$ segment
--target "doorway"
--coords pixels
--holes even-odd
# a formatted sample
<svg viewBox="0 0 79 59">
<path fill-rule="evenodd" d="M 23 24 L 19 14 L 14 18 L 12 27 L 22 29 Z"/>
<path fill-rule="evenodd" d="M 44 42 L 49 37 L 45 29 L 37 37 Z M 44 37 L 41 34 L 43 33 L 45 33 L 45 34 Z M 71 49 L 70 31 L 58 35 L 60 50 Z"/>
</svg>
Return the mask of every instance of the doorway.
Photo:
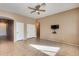
<svg viewBox="0 0 79 59">
<path fill-rule="evenodd" d="M 9 41 L 13 41 L 14 39 L 14 21 L 10 19 L 1 18 L 0 21 L 0 41 L 4 41 L 8 40 Z"/>
<path fill-rule="evenodd" d="M 36 36 L 37 40 L 40 40 L 40 21 L 38 20 L 37 19 L 35 23 L 36 27 Z"/>
</svg>

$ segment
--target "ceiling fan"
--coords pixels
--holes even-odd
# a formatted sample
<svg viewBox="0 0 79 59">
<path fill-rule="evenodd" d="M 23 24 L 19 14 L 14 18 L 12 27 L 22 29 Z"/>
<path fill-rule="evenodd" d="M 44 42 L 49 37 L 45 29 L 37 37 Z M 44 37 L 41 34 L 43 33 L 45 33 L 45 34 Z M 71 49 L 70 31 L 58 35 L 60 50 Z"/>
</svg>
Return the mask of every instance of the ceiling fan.
<svg viewBox="0 0 79 59">
<path fill-rule="evenodd" d="M 31 14 L 35 12 L 39 15 L 40 15 L 40 12 L 44 12 L 47 11 L 39 8 L 46 5 L 47 4 L 43 3 L 39 5 L 34 6 L 36 7 L 35 8 L 29 7 L 27 8 L 34 10 L 30 12 L 32 13 Z"/>
</svg>

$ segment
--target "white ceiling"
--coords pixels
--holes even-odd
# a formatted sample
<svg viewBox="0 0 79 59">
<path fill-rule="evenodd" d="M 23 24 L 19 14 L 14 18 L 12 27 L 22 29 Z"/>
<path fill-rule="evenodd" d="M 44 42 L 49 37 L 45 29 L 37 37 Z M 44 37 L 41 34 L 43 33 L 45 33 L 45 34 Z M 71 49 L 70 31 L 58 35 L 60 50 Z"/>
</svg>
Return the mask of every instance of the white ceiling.
<svg viewBox="0 0 79 59">
<path fill-rule="evenodd" d="M 26 16 L 33 18 L 40 18 L 54 14 L 68 10 L 79 7 L 79 4 L 77 3 L 47 3 L 46 6 L 41 7 L 41 9 L 45 9 L 47 11 L 45 12 L 41 12 L 41 14 L 39 15 L 36 13 L 31 14 L 30 11 L 33 11 L 27 8 L 30 6 L 30 7 L 34 7 L 40 3 L 0 3 L 0 10 L 2 10 L 15 13 Z"/>
</svg>

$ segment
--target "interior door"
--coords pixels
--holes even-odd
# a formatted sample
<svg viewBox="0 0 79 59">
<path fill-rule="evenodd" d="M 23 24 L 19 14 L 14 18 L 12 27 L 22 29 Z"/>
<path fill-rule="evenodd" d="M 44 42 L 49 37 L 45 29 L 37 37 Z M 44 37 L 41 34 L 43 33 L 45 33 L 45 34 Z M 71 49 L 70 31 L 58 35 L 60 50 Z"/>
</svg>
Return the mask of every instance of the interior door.
<svg viewBox="0 0 79 59">
<path fill-rule="evenodd" d="M 34 24 L 27 24 L 27 38 L 31 38 L 36 37 L 36 29 Z"/>
<path fill-rule="evenodd" d="M 24 38 L 24 23 L 18 22 L 16 22 L 16 41 L 21 40 L 25 39 Z"/>
</svg>

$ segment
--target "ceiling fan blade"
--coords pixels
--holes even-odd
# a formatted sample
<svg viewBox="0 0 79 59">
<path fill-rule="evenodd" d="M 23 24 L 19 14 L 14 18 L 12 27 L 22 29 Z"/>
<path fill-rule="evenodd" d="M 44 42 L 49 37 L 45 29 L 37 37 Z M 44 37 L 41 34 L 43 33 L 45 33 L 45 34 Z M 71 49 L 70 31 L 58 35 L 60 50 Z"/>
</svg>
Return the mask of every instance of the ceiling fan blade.
<svg viewBox="0 0 79 59">
<path fill-rule="evenodd" d="M 38 10 L 41 11 L 45 12 L 47 10 Z"/>
<path fill-rule="evenodd" d="M 42 3 L 41 6 L 45 6 L 46 4 L 47 3 Z"/>
<path fill-rule="evenodd" d="M 38 9 L 42 6 L 47 5 L 44 3 L 40 4 L 42 5 L 38 5 L 34 8 Z"/>
<path fill-rule="evenodd" d="M 39 9 L 40 7 L 40 5 L 38 5 L 34 8 Z"/>
<path fill-rule="evenodd" d="M 31 14 L 34 12 L 36 11 L 31 11 Z"/>
<path fill-rule="evenodd" d="M 29 7 L 27 8 L 35 10 L 35 8 Z"/>
</svg>

